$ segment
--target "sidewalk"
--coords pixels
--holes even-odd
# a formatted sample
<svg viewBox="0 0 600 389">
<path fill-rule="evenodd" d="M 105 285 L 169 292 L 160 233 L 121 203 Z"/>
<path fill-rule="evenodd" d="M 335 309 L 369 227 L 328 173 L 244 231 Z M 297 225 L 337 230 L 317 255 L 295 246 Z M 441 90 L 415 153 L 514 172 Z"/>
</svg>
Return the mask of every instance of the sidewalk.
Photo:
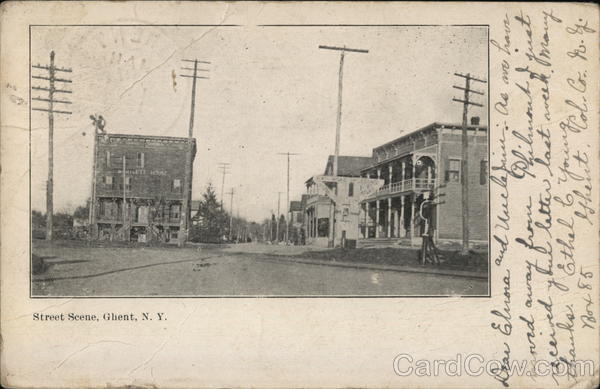
<svg viewBox="0 0 600 389">
<path fill-rule="evenodd" d="M 356 262 L 350 262 L 335 260 L 322 260 L 303 257 L 300 255 L 314 251 L 322 252 L 328 250 L 321 247 L 301 246 L 274 246 L 258 244 L 244 244 L 232 246 L 226 250 L 232 254 L 238 255 L 251 254 L 259 254 L 266 257 L 252 256 L 256 259 L 271 261 L 284 261 L 293 263 L 361 269 L 370 270 L 425 274 L 478 279 L 488 280 L 488 272 L 449 269 L 447 268 L 439 268 L 432 265 L 425 266 L 415 265 L 401 265 L 379 264 Z"/>
</svg>

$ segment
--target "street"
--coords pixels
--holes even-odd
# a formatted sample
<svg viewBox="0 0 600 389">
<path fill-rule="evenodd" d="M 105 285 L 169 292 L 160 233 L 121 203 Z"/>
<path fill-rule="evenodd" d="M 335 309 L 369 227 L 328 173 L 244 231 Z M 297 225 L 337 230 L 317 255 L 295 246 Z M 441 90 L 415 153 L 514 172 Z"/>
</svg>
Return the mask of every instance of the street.
<svg viewBox="0 0 600 389">
<path fill-rule="evenodd" d="M 306 249 L 302 246 L 283 247 L 248 244 L 225 248 L 197 249 L 158 248 L 46 247 L 34 248 L 34 253 L 45 258 L 45 262 L 50 265 L 45 273 L 33 276 L 32 291 L 33 296 L 218 296 L 331 296 L 442 295 L 485 295 L 487 291 L 487 280 L 397 271 L 351 268 L 294 261 L 295 253 Z"/>
</svg>

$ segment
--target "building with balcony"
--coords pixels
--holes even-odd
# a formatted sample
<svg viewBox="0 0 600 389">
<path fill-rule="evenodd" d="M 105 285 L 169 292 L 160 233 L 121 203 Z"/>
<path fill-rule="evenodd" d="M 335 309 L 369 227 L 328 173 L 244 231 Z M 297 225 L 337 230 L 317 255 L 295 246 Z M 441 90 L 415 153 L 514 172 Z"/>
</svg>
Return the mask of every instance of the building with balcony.
<svg viewBox="0 0 600 389">
<path fill-rule="evenodd" d="M 360 176 L 361 169 L 373 164 L 371 157 L 338 156 L 338 175 L 333 175 L 333 156 L 329 156 L 324 174 L 311 177 L 306 183 L 307 193 L 303 195 L 302 202 L 304 217 L 304 231 L 306 243 L 325 247 L 341 246 L 345 240 L 358 240 L 359 236 L 359 225 L 362 215 L 361 199 L 374 192 L 383 185 L 383 180 L 371 178 L 365 178 Z"/>
<path fill-rule="evenodd" d="M 361 200 L 363 215 L 359 228 L 362 238 L 395 238 L 413 241 L 424 233 L 424 223 L 418 213 L 426 191 L 431 194 L 436 205 L 427 210 L 436 240 L 460 240 L 462 236 L 461 174 L 462 146 L 462 125 L 433 123 L 373 149 L 372 156 L 373 163 L 361 170 L 361 176 L 365 178 L 375 178 L 383 180 L 383 184 Z M 468 139 L 468 157 L 469 231 L 471 240 L 475 241 L 488 242 L 488 130 L 486 126 L 480 126 L 476 119 L 467 127 Z"/>
<path fill-rule="evenodd" d="M 186 180 L 186 153 L 191 152 L 192 167 L 196 150 L 195 139 L 171 137 L 97 133 L 95 138 L 92 198 L 90 210 L 90 222 L 93 238 L 104 240 L 118 240 L 148 242 L 154 241 L 169 242 L 176 242 L 179 237 L 180 228 L 189 226 L 190 212 L 184 208 L 188 199 L 187 204 L 191 204 L 191 190 L 192 168 Z"/>
</svg>

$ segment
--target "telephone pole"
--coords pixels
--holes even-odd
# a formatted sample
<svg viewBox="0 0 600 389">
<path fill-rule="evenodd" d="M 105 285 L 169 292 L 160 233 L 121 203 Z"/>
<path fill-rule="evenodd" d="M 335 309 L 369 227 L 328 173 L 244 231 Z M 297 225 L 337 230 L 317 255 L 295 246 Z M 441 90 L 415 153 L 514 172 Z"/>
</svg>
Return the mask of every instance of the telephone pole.
<svg viewBox="0 0 600 389">
<path fill-rule="evenodd" d="M 210 64 L 210 62 L 205 61 L 182 59 L 183 62 L 193 63 L 193 68 L 187 67 L 181 67 L 185 71 L 193 71 L 192 75 L 180 74 L 181 77 L 192 78 L 191 105 L 188 138 L 188 146 L 186 152 L 186 158 L 185 169 L 183 201 L 178 238 L 178 246 L 183 247 L 187 239 L 190 217 L 190 212 L 189 207 L 191 200 L 192 178 L 192 159 L 193 137 L 194 118 L 195 108 L 196 83 L 197 79 L 208 79 L 208 77 L 198 76 L 198 72 L 208 72 L 208 69 L 199 69 L 197 64 Z"/>
<path fill-rule="evenodd" d="M 454 73 L 455 76 L 464 78 L 465 82 L 464 87 L 454 85 L 453 88 L 464 91 L 463 99 L 453 98 L 453 101 L 463 103 L 462 131 L 461 176 L 462 212 L 462 250 L 460 254 L 467 255 L 469 250 L 469 190 L 468 183 L 469 179 L 468 166 L 468 136 L 467 132 L 468 122 L 468 105 L 483 107 L 483 105 L 470 100 L 470 93 L 478 94 L 484 96 L 483 92 L 471 89 L 471 81 L 485 83 L 487 81 L 471 76 L 469 72 L 468 74 Z"/>
<path fill-rule="evenodd" d="M 300 155 L 297 153 L 293 153 L 288 152 L 284 153 L 278 153 L 278 155 L 286 155 L 287 157 L 287 192 L 286 198 L 287 202 L 286 223 L 286 230 L 285 235 L 286 245 L 288 241 L 289 243 L 289 227 L 290 219 L 289 221 L 290 205 L 289 193 L 290 187 L 290 156 L 293 155 Z"/>
<path fill-rule="evenodd" d="M 55 83 L 72 83 L 70 79 L 56 77 L 57 72 L 71 73 L 73 69 L 56 67 L 54 61 L 55 55 L 54 51 L 50 51 L 50 61 L 49 65 L 31 65 L 35 69 L 39 69 L 47 71 L 47 76 L 32 75 L 32 79 L 38 79 L 48 81 L 48 87 L 32 86 L 32 90 L 48 92 L 47 97 L 33 97 L 30 99 L 47 103 L 47 108 L 31 107 L 32 110 L 47 112 L 48 114 L 49 141 L 48 156 L 48 175 L 46 191 L 47 202 L 46 215 L 46 240 L 53 240 L 53 143 L 54 121 L 54 114 L 64 114 L 69 115 L 73 113 L 69 111 L 59 110 L 54 108 L 54 104 L 71 104 L 71 102 L 66 100 L 59 100 L 55 98 L 55 94 L 60 93 L 73 93 L 69 90 L 59 89 L 55 88 Z"/>
<path fill-rule="evenodd" d="M 231 243 L 232 237 L 232 229 L 233 223 L 232 225 L 233 219 L 233 202 L 234 192 L 234 188 L 232 187 L 229 193 L 228 191 L 226 194 L 230 195 L 230 208 L 229 233 L 229 240 Z"/>
<path fill-rule="evenodd" d="M 339 47 L 320 45 L 318 49 L 324 49 L 340 51 L 340 60 L 338 80 L 338 105 L 336 125 L 335 152 L 334 156 L 333 169 L 333 175 L 337 177 L 338 171 L 338 161 L 340 145 L 341 117 L 342 119 L 342 103 L 343 71 L 345 52 L 368 53 L 368 50 L 360 49 L 354 49 L 343 47 Z"/>
<path fill-rule="evenodd" d="M 221 170 L 222 174 L 221 198 L 221 210 L 223 210 L 224 195 L 225 195 L 224 191 L 224 187 L 225 179 L 226 174 L 229 174 L 230 165 L 232 164 L 228 163 L 222 163 L 222 162 L 218 164 L 219 166 L 219 170 Z"/>
<path fill-rule="evenodd" d="M 279 239 L 280 223 L 280 202 L 281 192 L 277 192 L 278 194 L 277 212 L 276 225 L 276 239 L 277 243 L 279 243 Z"/>
</svg>

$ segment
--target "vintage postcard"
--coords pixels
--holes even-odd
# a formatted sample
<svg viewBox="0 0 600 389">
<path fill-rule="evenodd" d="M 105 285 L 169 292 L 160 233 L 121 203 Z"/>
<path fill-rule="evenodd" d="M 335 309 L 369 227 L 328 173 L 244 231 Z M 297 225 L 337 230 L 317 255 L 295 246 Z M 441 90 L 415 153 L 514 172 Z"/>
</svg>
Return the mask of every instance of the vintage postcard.
<svg viewBox="0 0 600 389">
<path fill-rule="evenodd" d="M 11 388 L 90 388 L 113 387 L 176 388 L 246 387 L 491 388 L 594 388 L 600 377 L 598 199 L 599 14 L 597 5 L 580 3 L 259 2 L 14 2 L 1 5 L 1 191 L 2 385 Z"/>
</svg>

